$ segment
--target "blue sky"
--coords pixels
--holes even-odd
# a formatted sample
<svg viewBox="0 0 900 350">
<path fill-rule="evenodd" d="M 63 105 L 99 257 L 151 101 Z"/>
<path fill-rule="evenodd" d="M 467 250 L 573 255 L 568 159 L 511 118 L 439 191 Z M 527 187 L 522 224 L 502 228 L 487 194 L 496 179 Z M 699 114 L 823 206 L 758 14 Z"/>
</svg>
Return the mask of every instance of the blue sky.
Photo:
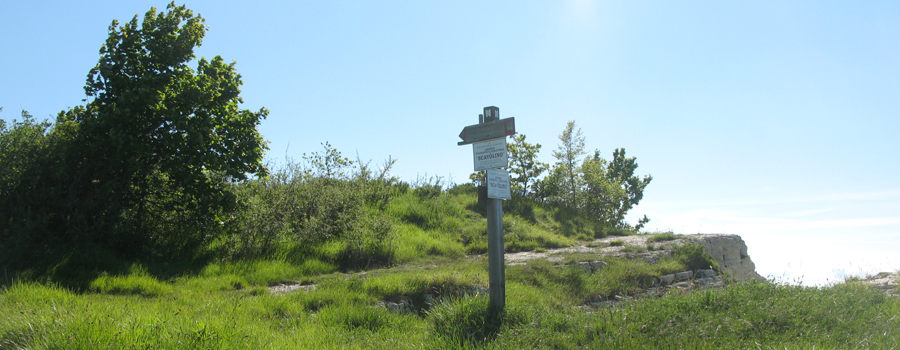
<svg viewBox="0 0 900 350">
<path fill-rule="evenodd" d="M 761 273 L 817 281 L 837 275 L 900 269 L 900 163 L 900 2 L 761 1 L 751 2 L 654 2 L 573 0 L 569 1 L 332 1 L 266 2 L 194 1 L 185 4 L 205 18 L 210 29 L 197 55 L 235 60 L 243 81 L 244 108 L 272 110 L 259 129 L 271 143 L 268 156 L 273 162 L 319 150 L 326 140 L 346 155 L 379 163 L 389 156 L 399 159 L 393 172 L 408 181 L 434 175 L 464 183 L 472 169 L 471 146 L 456 146 L 460 129 L 476 121 L 483 106 L 498 105 L 502 117 L 516 116 L 517 130 L 542 146 L 541 159 L 548 163 L 566 122 L 573 119 L 583 131 L 588 149 L 598 149 L 607 159 L 620 146 L 639 161 L 638 173 L 654 176 L 631 220 L 647 213 L 651 230 L 673 230 L 679 233 L 718 232 L 741 234 Z M 126 21 L 166 2 L 144 1 L 93 1 L 90 5 L 36 0 L 0 4 L 0 117 L 10 120 L 24 109 L 43 119 L 82 103 L 84 82 L 113 19 Z"/>
</svg>

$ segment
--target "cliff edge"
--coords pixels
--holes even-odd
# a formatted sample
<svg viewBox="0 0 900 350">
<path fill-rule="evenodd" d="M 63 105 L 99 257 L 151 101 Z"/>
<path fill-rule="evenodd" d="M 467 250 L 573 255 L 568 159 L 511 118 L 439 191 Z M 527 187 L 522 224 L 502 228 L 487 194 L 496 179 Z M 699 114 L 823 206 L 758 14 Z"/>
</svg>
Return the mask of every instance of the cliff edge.
<svg viewBox="0 0 900 350">
<path fill-rule="evenodd" d="M 765 279 L 755 271 L 755 265 L 748 253 L 748 249 L 745 243 L 741 237 L 737 235 L 721 234 L 698 234 L 694 235 L 686 235 L 687 241 L 702 244 L 706 253 L 710 254 L 723 270 L 730 271 L 733 275 L 735 279 L 741 281 L 753 278 L 761 281 Z"/>
<path fill-rule="evenodd" d="M 610 236 L 577 246 L 549 250 L 545 252 L 524 252 L 505 254 L 506 264 L 519 264 L 531 259 L 546 259 L 552 261 L 560 261 L 568 254 L 595 254 L 600 257 L 609 256 L 630 259 L 643 259 L 654 264 L 661 257 L 672 255 L 677 247 L 686 244 L 699 244 L 703 246 L 705 251 L 717 262 L 721 270 L 730 273 L 736 281 L 742 281 L 750 279 L 765 280 L 755 270 L 755 266 L 748 253 L 748 247 L 740 236 L 728 234 L 707 234 L 675 235 L 670 239 L 654 242 L 652 234 L 626 236 Z"/>
</svg>

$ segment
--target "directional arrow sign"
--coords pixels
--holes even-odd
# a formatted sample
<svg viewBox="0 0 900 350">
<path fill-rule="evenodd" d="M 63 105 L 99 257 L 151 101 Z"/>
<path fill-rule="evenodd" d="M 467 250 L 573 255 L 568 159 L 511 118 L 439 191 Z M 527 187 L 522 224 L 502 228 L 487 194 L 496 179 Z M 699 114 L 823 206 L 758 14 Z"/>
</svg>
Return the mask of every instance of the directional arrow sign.
<svg viewBox="0 0 900 350">
<path fill-rule="evenodd" d="M 514 117 L 478 124 L 466 126 L 458 136 L 464 141 L 458 142 L 458 145 L 464 145 L 476 142 L 509 136 L 515 134 L 515 122 Z"/>
</svg>

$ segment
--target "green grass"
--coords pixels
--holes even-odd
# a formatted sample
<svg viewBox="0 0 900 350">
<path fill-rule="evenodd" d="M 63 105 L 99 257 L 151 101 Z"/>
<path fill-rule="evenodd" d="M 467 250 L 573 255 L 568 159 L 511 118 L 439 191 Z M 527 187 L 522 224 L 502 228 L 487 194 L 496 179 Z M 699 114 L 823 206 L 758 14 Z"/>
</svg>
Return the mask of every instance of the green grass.
<svg viewBox="0 0 900 350">
<path fill-rule="evenodd" d="M 609 245 L 607 243 L 592 241 L 589 242 L 586 242 L 585 245 L 587 247 L 597 248 L 598 247 L 605 247 Z"/>
<path fill-rule="evenodd" d="M 525 219 L 515 215 L 506 215 L 503 219 L 504 229 L 503 227 L 506 250 L 508 252 L 531 251 L 538 249 L 557 248 L 569 246 L 575 244 L 575 239 L 557 234 L 551 232 L 540 226 L 534 225 Z"/>
<path fill-rule="evenodd" d="M 276 242 L 270 253 L 239 258 L 242 249 L 231 249 L 232 256 L 185 263 L 162 261 L 137 262 L 118 259 L 99 250 L 67 255 L 44 271 L 20 273 L 5 278 L 0 291 L 0 349 L 86 349 L 109 348 L 194 349 L 342 349 L 567 348 L 630 349 L 653 348 L 890 348 L 900 342 L 900 302 L 855 282 L 820 288 L 761 283 L 732 284 L 725 289 L 690 293 L 673 292 L 663 297 L 625 302 L 614 308 L 591 308 L 589 303 L 644 291 L 659 276 L 689 269 L 718 267 L 699 245 L 684 245 L 656 264 L 605 257 L 606 267 L 589 275 L 574 264 L 598 259 L 595 254 L 568 254 L 560 261 L 537 260 L 506 268 L 506 312 L 491 313 L 485 291 L 488 284 L 487 265 L 486 250 L 486 219 L 479 211 L 474 188 L 460 187 L 443 192 L 433 188 L 397 190 L 389 201 L 371 203 L 353 216 L 357 222 L 338 239 L 296 240 L 307 232 L 287 227 L 244 248 Z M 592 239 L 629 232 L 600 227 L 569 212 L 550 209 L 529 201 L 507 201 L 504 216 L 506 251 L 540 251 L 582 243 L 602 247 Z M 315 290 L 270 295 L 267 286 L 282 283 L 316 284 Z M 411 301 L 417 314 L 394 314 L 378 304 L 402 299 Z M 650 236 L 651 243 L 672 240 L 670 232 Z M 650 245 L 622 247 L 633 252 L 657 249 Z M 375 263 L 360 261 L 370 253 L 381 254 Z M 389 227 L 383 236 L 371 226 Z M 624 246 L 624 240 L 609 241 L 610 246 Z"/>
<path fill-rule="evenodd" d="M 112 294 L 140 295 L 149 297 L 172 294 L 172 287 L 164 283 L 159 282 L 156 278 L 145 274 L 133 274 L 125 276 L 110 276 L 104 273 L 90 284 L 90 289 L 99 293 Z"/>
<path fill-rule="evenodd" d="M 466 252 L 466 246 L 459 242 L 459 235 L 451 235 L 440 231 L 430 230 L 424 230 L 416 225 L 408 224 L 402 224 L 397 229 L 398 235 L 396 253 L 398 261 L 404 262 L 411 261 L 424 256 L 440 256 L 457 258 L 463 256 Z"/>
<path fill-rule="evenodd" d="M 139 267 L 120 279 L 102 276 L 94 281 L 99 287 L 81 294 L 53 285 L 19 281 L 0 289 L 0 349 L 51 348 L 82 349 L 111 348 L 242 349 L 367 348 L 415 349 L 424 348 L 637 348 L 890 348 L 900 342 L 900 301 L 855 282 L 824 288 L 758 283 L 733 284 L 724 289 L 687 293 L 672 293 L 661 298 L 641 299 L 612 308 L 582 309 L 587 301 L 640 290 L 656 276 L 686 268 L 674 258 L 657 265 L 609 258 L 607 268 L 590 275 L 574 267 L 541 260 L 507 268 L 507 307 L 504 314 L 490 314 L 486 295 L 471 292 L 487 285 L 486 260 L 463 259 L 441 265 L 405 266 L 353 274 L 331 273 L 303 276 L 303 267 L 269 261 L 243 265 L 212 265 L 198 274 L 163 281 L 140 279 L 147 274 Z M 438 305 L 417 315 L 392 313 L 375 305 L 379 301 L 403 295 L 422 305 L 425 293 L 434 296 Z M 273 295 L 256 283 L 285 279 L 317 283 L 315 291 Z M 242 289 L 234 288 L 232 282 L 248 283 Z M 301 275 L 284 276 L 289 270 Z M 99 286 L 119 285 L 119 289 Z"/>
<path fill-rule="evenodd" d="M 665 232 L 661 233 L 656 233 L 651 235 L 647 240 L 648 243 L 667 241 L 673 240 L 677 239 L 677 236 L 672 232 Z"/>
</svg>

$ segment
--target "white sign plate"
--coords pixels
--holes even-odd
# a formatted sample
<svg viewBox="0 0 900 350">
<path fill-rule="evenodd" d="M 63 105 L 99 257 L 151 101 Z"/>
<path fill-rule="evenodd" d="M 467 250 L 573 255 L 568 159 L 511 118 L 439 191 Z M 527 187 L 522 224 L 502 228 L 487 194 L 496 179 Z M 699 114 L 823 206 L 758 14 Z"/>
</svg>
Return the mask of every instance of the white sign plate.
<svg viewBox="0 0 900 350">
<path fill-rule="evenodd" d="M 486 169 L 487 181 L 487 193 L 488 198 L 507 199 L 511 199 L 509 174 L 506 170 L 498 169 Z"/>
<path fill-rule="evenodd" d="M 503 137 L 486 141 L 473 143 L 474 167 L 475 171 L 485 170 L 495 168 L 508 167 L 508 158 L 506 144 L 506 138 Z"/>
</svg>

